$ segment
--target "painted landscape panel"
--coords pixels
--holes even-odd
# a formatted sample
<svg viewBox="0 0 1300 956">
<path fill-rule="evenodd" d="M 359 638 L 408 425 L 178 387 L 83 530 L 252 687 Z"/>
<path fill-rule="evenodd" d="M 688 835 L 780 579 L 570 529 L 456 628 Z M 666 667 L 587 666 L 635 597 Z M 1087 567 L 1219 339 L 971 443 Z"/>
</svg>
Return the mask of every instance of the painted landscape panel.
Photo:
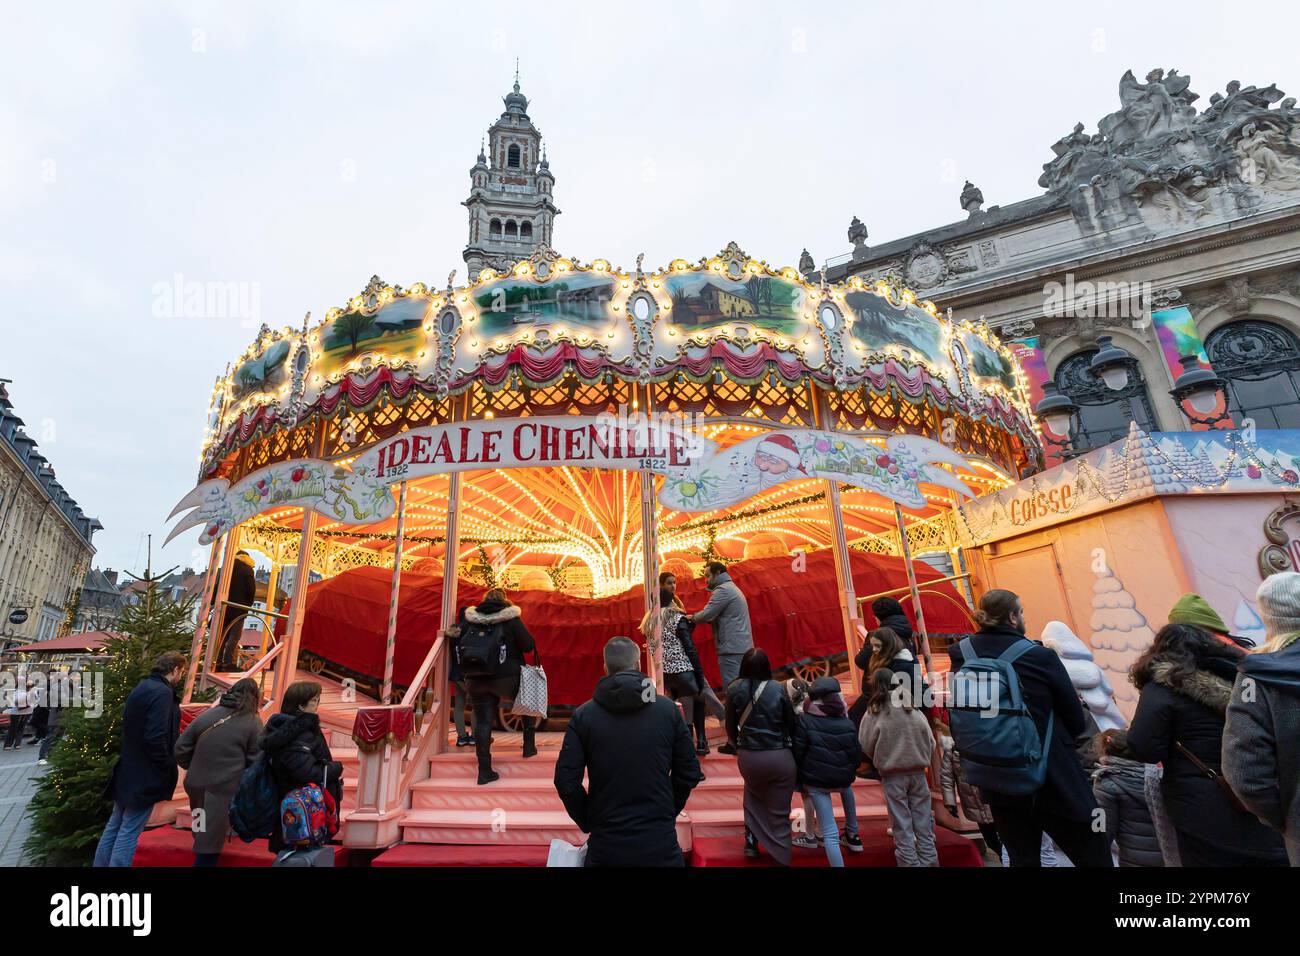
<svg viewBox="0 0 1300 956">
<path fill-rule="evenodd" d="M 1014 366 L 1008 357 L 985 342 L 980 336 L 969 333 L 962 339 L 969 358 L 971 376 L 978 381 L 996 381 L 1009 391 L 1014 389 L 1016 382 Z"/>
<path fill-rule="evenodd" d="M 793 337 L 800 329 L 802 310 L 804 306 L 804 289 L 799 285 L 768 276 L 752 276 L 741 281 L 711 274 L 689 273 L 668 275 L 665 284 L 672 301 L 671 322 L 684 330 L 707 329 L 739 323 Z"/>
<path fill-rule="evenodd" d="M 256 356 L 240 364 L 235 371 L 232 380 L 232 397 L 236 402 L 251 395 L 276 391 L 287 382 L 287 361 L 290 351 L 290 343 L 286 338 L 272 344 Z"/>
<path fill-rule="evenodd" d="M 549 325 L 577 326 L 598 330 L 616 318 L 609 306 L 615 290 L 614 278 L 597 274 L 576 273 L 541 284 L 509 277 L 497 280 L 485 286 L 474 294 L 474 301 L 479 313 L 478 335 L 488 337 L 508 335 L 527 328 Z"/>
<path fill-rule="evenodd" d="M 852 336 L 870 352 L 882 351 L 890 345 L 906 348 L 917 357 L 931 364 L 944 365 L 949 361 L 943 347 L 943 332 L 941 324 L 926 312 L 913 306 L 898 309 L 880 296 L 870 292 L 856 291 L 845 295 L 845 301 L 854 318 L 850 328 Z"/>
<path fill-rule="evenodd" d="M 322 355 L 316 369 L 318 374 L 329 375 L 341 369 L 358 356 L 368 352 L 380 352 L 388 359 L 416 360 L 427 339 L 422 326 L 429 309 L 429 299 L 413 296 L 396 299 L 371 314 L 356 311 L 343 313 L 327 324 L 321 334 Z"/>
</svg>

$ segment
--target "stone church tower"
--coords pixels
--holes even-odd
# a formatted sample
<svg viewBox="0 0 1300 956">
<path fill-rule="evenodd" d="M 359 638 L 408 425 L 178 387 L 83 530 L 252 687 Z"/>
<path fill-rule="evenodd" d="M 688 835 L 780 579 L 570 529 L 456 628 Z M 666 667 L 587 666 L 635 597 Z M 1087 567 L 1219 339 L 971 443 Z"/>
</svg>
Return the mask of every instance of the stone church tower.
<svg viewBox="0 0 1300 956">
<path fill-rule="evenodd" d="M 542 135 L 527 115 L 528 99 L 521 93 L 517 71 L 513 91 L 504 97 L 506 109 L 489 129 L 487 155 L 481 150 L 471 171 L 471 194 L 463 204 L 468 208 L 469 236 L 463 255 L 471 280 L 486 266 L 505 272 L 518 260 L 526 258 L 541 244 L 552 245 L 553 218 L 560 212 L 552 202 L 553 180 L 542 145 Z"/>
</svg>

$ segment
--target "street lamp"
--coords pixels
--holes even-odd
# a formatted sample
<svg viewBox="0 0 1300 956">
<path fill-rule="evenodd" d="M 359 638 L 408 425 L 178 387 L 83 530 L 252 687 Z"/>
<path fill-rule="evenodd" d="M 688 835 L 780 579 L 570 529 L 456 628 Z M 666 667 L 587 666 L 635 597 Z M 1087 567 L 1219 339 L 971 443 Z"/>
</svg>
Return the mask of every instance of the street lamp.
<svg viewBox="0 0 1300 956">
<path fill-rule="evenodd" d="M 1125 416 L 1130 421 L 1134 419 L 1130 397 L 1122 393 L 1128 388 L 1130 381 L 1130 371 L 1137 362 L 1128 351 L 1114 344 L 1111 335 L 1098 336 L 1097 343 L 1098 351 L 1089 365 L 1089 371 L 1095 377 L 1100 379 L 1109 390 L 1121 393 L 1122 408 Z"/>
<path fill-rule="evenodd" d="M 1056 382 L 1047 382 L 1042 385 L 1044 397 L 1034 409 L 1036 418 L 1046 429 L 1049 434 L 1044 435 L 1048 442 L 1063 449 L 1063 457 L 1071 457 L 1073 453 L 1071 435 L 1075 415 L 1080 408 L 1066 395 L 1061 393 Z"/>
<path fill-rule="evenodd" d="M 1210 369 L 1202 368 L 1197 355 L 1187 355 L 1180 358 L 1183 369 L 1169 394 L 1180 403 L 1191 424 L 1213 425 L 1230 417 L 1227 407 L 1225 382 Z M 1223 403 L 1223 410 L 1216 415 L 1211 416 L 1220 406 L 1221 399 Z"/>
</svg>

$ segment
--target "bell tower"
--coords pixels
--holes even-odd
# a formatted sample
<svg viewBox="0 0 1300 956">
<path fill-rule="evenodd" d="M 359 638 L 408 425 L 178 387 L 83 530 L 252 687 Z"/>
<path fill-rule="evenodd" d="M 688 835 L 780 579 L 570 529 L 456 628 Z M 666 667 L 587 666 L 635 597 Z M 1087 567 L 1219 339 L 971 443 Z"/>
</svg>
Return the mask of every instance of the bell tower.
<svg viewBox="0 0 1300 956">
<path fill-rule="evenodd" d="M 553 220 L 560 212 L 553 203 L 553 177 L 548 164 L 540 130 L 534 126 L 527 112 L 529 101 L 521 92 L 517 68 L 513 90 L 504 97 L 505 110 L 489 129 L 485 147 L 482 143 L 476 162 L 471 169 L 471 194 L 463 204 L 468 210 L 469 237 L 463 255 L 471 280 L 487 266 L 504 272 L 521 259 L 527 258 L 539 244 L 552 245 Z"/>
</svg>

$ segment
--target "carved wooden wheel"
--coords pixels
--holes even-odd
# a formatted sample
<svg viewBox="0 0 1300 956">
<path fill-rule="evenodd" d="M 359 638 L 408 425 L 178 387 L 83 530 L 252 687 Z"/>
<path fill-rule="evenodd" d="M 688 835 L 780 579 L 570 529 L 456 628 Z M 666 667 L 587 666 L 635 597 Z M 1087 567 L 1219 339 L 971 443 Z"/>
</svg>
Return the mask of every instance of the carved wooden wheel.
<svg viewBox="0 0 1300 956">
<path fill-rule="evenodd" d="M 523 717 L 513 715 L 510 711 L 513 702 L 502 701 L 497 706 L 497 727 L 506 732 L 523 732 Z M 537 722 L 536 730 L 541 731 L 545 729 L 547 721 L 543 718 Z"/>
<path fill-rule="evenodd" d="M 829 676 L 831 672 L 831 666 L 828 658 L 812 661 L 807 661 L 796 665 L 792 665 L 791 669 L 794 676 L 810 684 L 819 677 Z"/>
</svg>

